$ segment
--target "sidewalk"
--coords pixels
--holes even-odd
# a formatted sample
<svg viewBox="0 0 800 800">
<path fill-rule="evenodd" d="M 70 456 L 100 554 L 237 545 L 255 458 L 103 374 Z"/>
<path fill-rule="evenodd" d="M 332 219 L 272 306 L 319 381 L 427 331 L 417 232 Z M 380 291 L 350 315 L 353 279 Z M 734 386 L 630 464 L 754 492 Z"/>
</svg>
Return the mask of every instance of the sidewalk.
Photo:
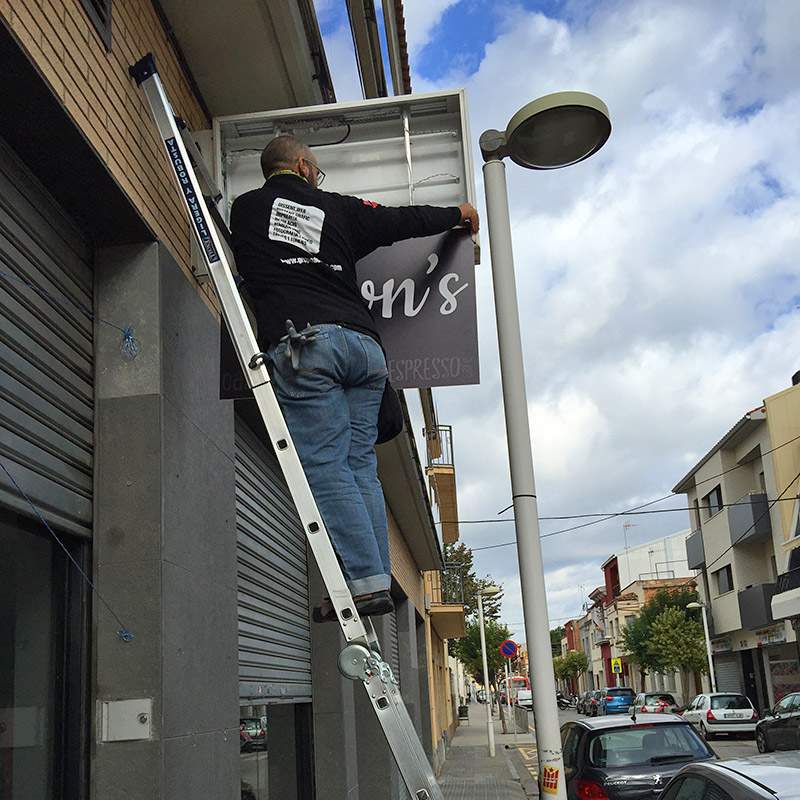
<svg viewBox="0 0 800 800">
<path fill-rule="evenodd" d="M 463 719 L 457 729 L 438 779 L 445 800 L 525 800 L 532 797 L 538 798 L 538 789 L 535 773 L 537 763 L 535 737 L 530 730 L 524 733 L 520 730 L 515 736 L 513 732 L 513 721 L 507 719 L 511 733 L 503 734 L 501 723 L 498 716 L 493 717 L 496 756 L 492 759 L 488 754 L 488 734 L 485 704 L 468 704 L 469 721 Z M 533 717 L 529 714 L 529 724 Z"/>
</svg>

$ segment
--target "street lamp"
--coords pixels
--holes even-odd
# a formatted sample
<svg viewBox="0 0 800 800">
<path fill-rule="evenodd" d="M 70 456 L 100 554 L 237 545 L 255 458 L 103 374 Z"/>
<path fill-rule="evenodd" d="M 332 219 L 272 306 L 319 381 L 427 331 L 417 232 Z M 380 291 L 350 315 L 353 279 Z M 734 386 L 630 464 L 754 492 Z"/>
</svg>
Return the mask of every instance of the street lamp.
<svg viewBox="0 0 800 800">
<path fill-rule="evenodd" d="M 496 586 L 487 586 L 478 592 L 478 609 L 483 671 L 486 697 L 487 719 L 488 753 L 490 757 L 495 757 L 495 748 L 494 731 L 491 713 L 491 706 L 490 689 L 488 667 L 485 637 L 485 632 L 482 597 L 490 597 L 499 594 L 502 590 Z"/>
<path fill-rule="evenodd" d="M 706 609 L 708 604 L 701 602 L 691 602 L 687 604 L 686 608 L 695 610 L 701 608 L 702 614 L 705 640 L 711 685 L 712 692 L 717 693 L 715 673 L 713 663 L 711 644 Z"/>
<path fill-rule="evenodd" d="M 479 141 L 482 152 L 501 372 L 523 608 L 531 672 L 534 677 L 532 694 L 541 779 L 547 781 L 548 791 L 565 800 L 566 794 L 557 707 L 552 690 L 554 680 L 530 436 L 506 183 L 504 157 L 528 169 L 555 169 L 580 162 L 601 148 L 610 135 L 611 126 L 606 105 L 594 96 L 578 92 L 565 92 L 545 96 L 528 104 L 513 116 L 506 131 L 488 130 L 482 134 Z"/>
</svg>

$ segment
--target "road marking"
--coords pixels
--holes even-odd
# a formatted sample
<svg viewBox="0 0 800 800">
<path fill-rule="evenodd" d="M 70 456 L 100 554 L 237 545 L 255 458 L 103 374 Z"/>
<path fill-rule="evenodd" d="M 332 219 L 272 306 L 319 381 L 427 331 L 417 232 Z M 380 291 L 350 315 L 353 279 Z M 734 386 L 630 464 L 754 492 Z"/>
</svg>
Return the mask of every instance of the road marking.
<svg viewBox="0 0 800 800">
<path fill-rule="evenodd" d="M 517 747 L 518 750 L 522 756 L 524 760 L 529 761 L 538 760 L 538 752 L 536 747 Z"/>
</svg>

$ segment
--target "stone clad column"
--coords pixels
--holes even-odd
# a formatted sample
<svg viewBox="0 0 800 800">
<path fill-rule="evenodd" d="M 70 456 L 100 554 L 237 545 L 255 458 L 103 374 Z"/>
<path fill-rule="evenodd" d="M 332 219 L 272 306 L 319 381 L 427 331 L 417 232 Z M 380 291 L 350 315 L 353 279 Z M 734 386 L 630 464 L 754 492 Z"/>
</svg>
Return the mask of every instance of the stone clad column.
<svg viewBox="0 0 800 800">
<path fill-rule="evenodd" d="M 101 702 L 150 698 L 153 710 L 149 737 L 132 741 L 100 741 L 97 715 L 91 759 L 91 797 L 96 800 L 123 796 L 128 800 L 238 800 L 239 795 L 237 592 L 233 403 L 218 400 L 219 323 L 189 280 L 164 248 L 156 243 L 100 249 L 96 264 L 97 314 L 104 319 L 131 323 L 143 349 L 133 361 L 119 351 L 121 334 L 104 324 L 96 327 L 96 407 L 94 576 L 99 589 L 135 637 L 128 644 L 115 634 L 118 625 L 99 602 L 94 605 L 93 629 L 95 714 Z"/>
</svg>

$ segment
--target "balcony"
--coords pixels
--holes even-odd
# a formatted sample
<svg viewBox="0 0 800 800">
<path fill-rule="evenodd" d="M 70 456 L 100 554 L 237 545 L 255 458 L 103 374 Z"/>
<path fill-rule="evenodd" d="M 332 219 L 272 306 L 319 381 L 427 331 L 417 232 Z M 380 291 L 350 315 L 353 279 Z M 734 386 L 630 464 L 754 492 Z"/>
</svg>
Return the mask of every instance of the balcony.
<svg viewBox="0 0 800 800">
<path fill-rule="evenodd" d="M 433 502 L 438 506 L 441 523 L 442 543 L 449 544 L 457 542 L 459 538 L 457 498 L 452 443 L 452 427 L 442 425 L 425 431 L 428 455 L 428 463 L 426 469 Z"/>
<path fill-rule="evenodd" d="M 463 601 L 463 592 L 462 563 L 446 563 L 443 571 L 430 573 L 431 602 L 430 607 L 431 622 L 438 633 L 443 639 L 458 638 L 465 635 L 466 631 Z"/>
<path fill-rule="evenodd" d="M 739 609 L 742 629 L 753 629 L 773 624 L 775 620 L 772 613 L 771 602 L 776 590 L 776 583 L 761 583 L 738 592 Z"/>
<path fill-rule="evenodd" d="M 704 543 L 703 545 L 702 531 L 698 529 L 691 534 L 686 540 L 685 544 L 687 557 L 688 569 L 700 569 L 704 566 L 705 562 Z"/>
<path fill-rule="evenodd" d="M 730 540 L 732 545 L 760 543 L 768 540 L 772 535 L 771 523 L 766 495 L 761 493 L 750 493 L 732 505 L 728 507 L 728 525 L 730 533 Z"/>
<path fill-rule="evenodd" d="M 796 568 L 778 576 L 775 587 L 775 592 L 771 604 L 772 613 L 775 620 L 800 616 L 800 568 Z"/>
</svg>

